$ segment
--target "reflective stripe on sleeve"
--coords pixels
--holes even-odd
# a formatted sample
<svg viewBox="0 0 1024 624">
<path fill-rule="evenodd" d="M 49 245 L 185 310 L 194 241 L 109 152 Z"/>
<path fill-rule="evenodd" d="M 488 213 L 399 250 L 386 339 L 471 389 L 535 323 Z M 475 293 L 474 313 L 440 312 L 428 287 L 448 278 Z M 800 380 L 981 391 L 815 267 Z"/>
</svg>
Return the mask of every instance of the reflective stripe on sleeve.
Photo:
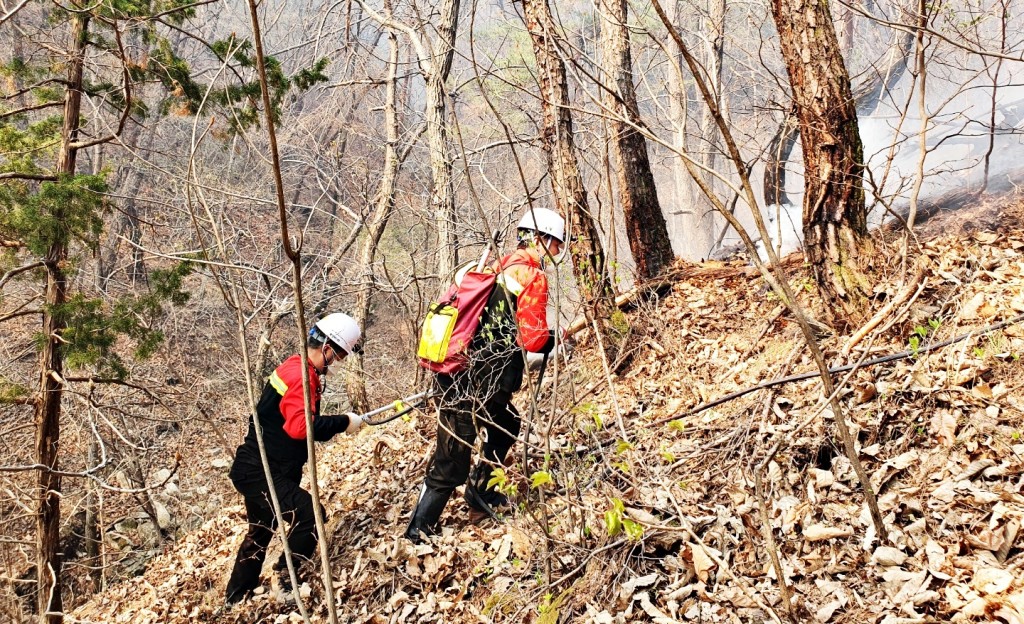
<svg viewBox="0 0 1024 624">
<path fill-rule="evenodd" d="M 284 396 L 288 389 L 288 385 L 279 377 L 276 370 L 270 375 L 269 382 L 279 394 L 279 395 Z"/>
</svg>

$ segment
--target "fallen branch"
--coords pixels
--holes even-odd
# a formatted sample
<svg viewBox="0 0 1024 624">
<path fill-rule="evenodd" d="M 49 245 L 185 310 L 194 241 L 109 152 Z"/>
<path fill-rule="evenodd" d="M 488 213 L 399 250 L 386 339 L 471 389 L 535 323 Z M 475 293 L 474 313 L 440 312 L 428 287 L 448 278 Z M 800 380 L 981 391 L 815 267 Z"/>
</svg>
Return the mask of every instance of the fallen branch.
<svg viewBox="0 0 1024 624">
<path fill-rule="evenodd" d="M 973 336 L 980 336 L 1021 322 L 1024 318 L 1024 314 L 1020 314 L 1011 318 L 978 330 L 936 343 L 923 346 L 915 350 L 908 350 L 859 363 L 849 364 L 829 369 L 829 373 L 838 373 L 850 371 L 855 368 L 866 367 L 900 360 L 930 352 L 962 341 Z M 806 380 L 820 376 L 820 371 L 811 371 L 768 381 L 743 389 L 733 392 L 713 401 L 703 404 L 685 412 L 654 421 L 650 426 L 655 426 L 702 412 L 755 391 L 793 382 Z"/>
<path fill-rule="evenodd" d="M 842 354 L 848 357 L 853 347 L 859 343 L 887 317 L 891 312 L 910 298 L 913 293 L 917 290 L 919 285 L 923 288 L 922 282 L 924 278 L 924 273 L 927 262 L 927 256 L 920 256 L 915 264 L 915 271 L 909 282 L 903 290 L 851 336 L 842 349 Z"/>
</svg>

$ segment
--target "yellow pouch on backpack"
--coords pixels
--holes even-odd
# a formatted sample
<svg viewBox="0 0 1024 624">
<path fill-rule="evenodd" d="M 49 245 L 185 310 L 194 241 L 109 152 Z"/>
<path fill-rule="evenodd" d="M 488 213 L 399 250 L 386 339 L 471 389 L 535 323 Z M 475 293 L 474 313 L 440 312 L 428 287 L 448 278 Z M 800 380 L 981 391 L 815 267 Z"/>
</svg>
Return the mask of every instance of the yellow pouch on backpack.
<svg viewBox="0 0 1024 624">
<path fill-rule="evenodd" d="M 435 303 L 430 306 L 424 320 L 417 352 L 417 356 L 431 362 L 440 363 L 444 361 L 447 355 L 449 343 L 458 318 L 458 309 L 448 304 Z"/>
</svg>

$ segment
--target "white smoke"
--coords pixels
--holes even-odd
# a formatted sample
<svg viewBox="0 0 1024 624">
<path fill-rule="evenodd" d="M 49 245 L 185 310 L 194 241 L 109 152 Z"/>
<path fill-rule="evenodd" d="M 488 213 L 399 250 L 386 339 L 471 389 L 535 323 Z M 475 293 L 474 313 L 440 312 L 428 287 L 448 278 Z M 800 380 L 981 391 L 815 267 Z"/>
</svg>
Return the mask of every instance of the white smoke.
<svg viewBox="0 0 1024 624">
<path fill-rule="evenodd" d="M 767 207 L 765 211 L 766 224 L 769 236 L 769 242 L 775 250 L 777 256 L 782 257 L 802 248 L 803 239 L 802 230 L 802 210 L 800 206 L 789 203 L 780 205 L 774 204 Z M 768 258 L 765 246 L 765 241 L 762 239 L 757 241 L 756 246 L 758 255 L 762 262 L 766 262 Z"/>
</svg>

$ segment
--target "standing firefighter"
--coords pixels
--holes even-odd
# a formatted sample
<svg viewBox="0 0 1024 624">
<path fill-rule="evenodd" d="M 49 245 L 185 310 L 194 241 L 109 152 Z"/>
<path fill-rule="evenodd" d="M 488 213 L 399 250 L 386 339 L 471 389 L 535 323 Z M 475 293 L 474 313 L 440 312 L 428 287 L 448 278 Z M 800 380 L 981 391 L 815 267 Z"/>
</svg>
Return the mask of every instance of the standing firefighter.
<svg viewBox="0 0 1024 624">
<path fill-rule="evenodd" d="M 314 553 L 317 541 L 312 496 L 299 486 L 303 468 L 308 458 L 301 356 L 296 353 L 275 369 L 263 390 L 256 409 L 256 416 L 259 420 L 273 483 L 283 516 L 290 528 L 288 544 L 300 564 Z M 271 503 L 269 488 L 260 453 L 253 419 L 250 415 L 248 431 L 243 444 L 238 447 L 229 475 L 235 488 L 243 495 L 249 529 L 239 549 L 226 592 L 226 603 L 231 604 L 247 599 L 260 584 L 260 573 L 277 523 Z M 328 367 L 358 349 L 361 332 L 355 320 L 343 313 L 333 313 L 319 320 L 310 331 L 308 341 L 308 371 L 313 419 L 313 440 L 326 442 L 339 432 L 356 433 L 363 425 L 362 419 L 354 414 L 334 416 L 320 415 L 320 401 L 325 388 Z M 273 568 L 280 575 L 284 588 L 290 588 L 284 553 Z"/>
<path fill-rule="evenodd" d="M 495 509 L 507 504 L 507 498 L 500 492 L 487 486 L 494 468 L 502 466 L 520 431 L 521 419 L 510 398 L 522 385 L 525 366 L 524 351 L 547 354 L 554 347 L 554 332 L 547 327 L 548 282 L 543 270 L 545 259 L 559 257 L 565 240 L 565 221 L 553 210 L 539 208 L 528 211 L 519 222 L 517 232 L 518 249 L 502 259 L 492 269 L 500 272 L 469 347 L 469 366 L 452 374 L 436 373 L 436 380 L 441 396 L 435 453 L 429 465 L 418 501 L 405 535 L 416 543 L 438 532 L 440 516 L 453 491 L 468 480 L 463 497 L 477 516 L 495 515 Z M 482 439 L 481 456 L 471 474 L 471 454 L 478 432 Z"/>
</svg>

